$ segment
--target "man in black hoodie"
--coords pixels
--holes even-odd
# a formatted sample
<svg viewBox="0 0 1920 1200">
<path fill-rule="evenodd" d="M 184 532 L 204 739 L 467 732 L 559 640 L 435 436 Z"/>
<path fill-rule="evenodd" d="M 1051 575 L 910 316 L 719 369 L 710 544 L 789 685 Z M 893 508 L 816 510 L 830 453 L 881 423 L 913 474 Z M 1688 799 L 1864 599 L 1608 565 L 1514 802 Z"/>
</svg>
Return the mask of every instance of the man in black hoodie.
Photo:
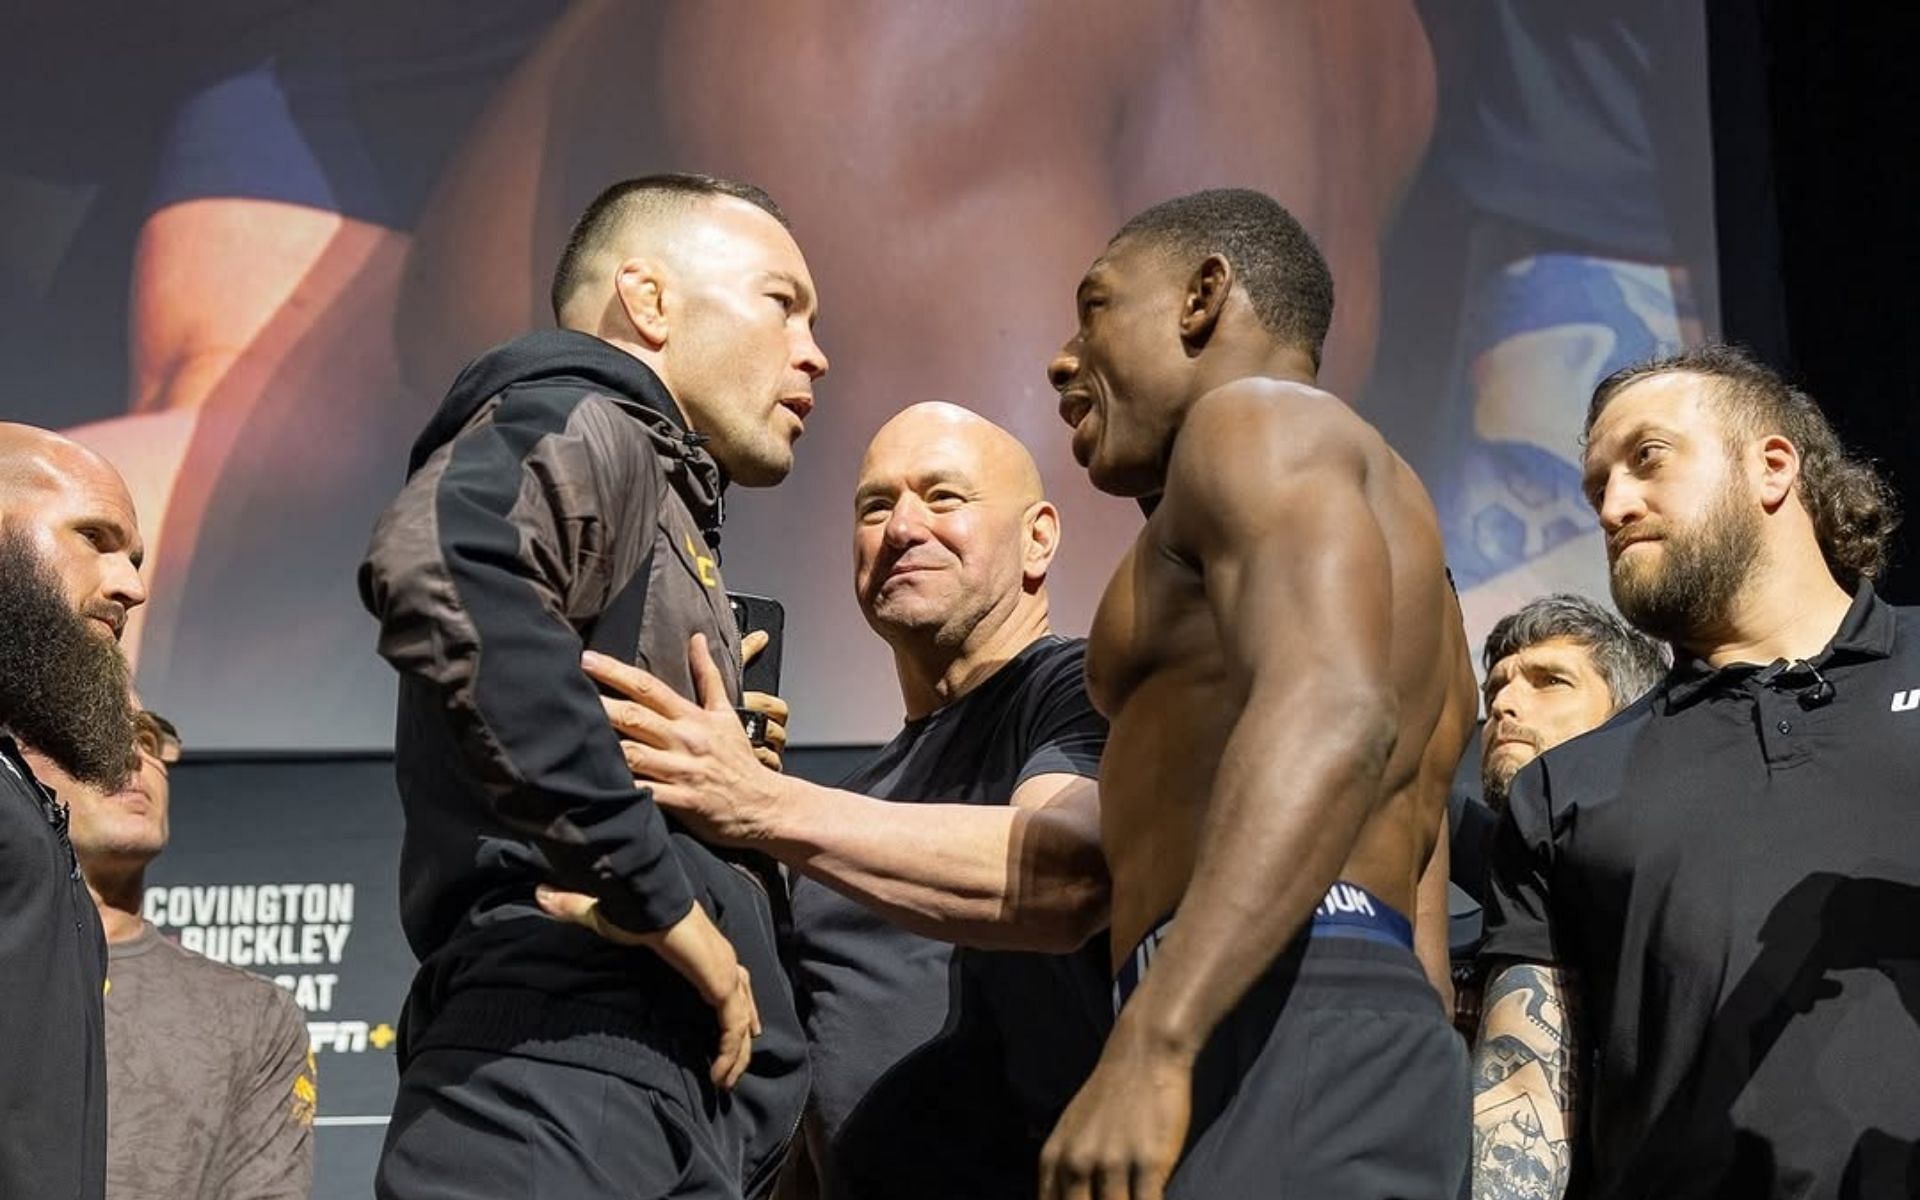
<svg viewBox="0 0 1920 1200">
<path fill-rule="evenodd" d="M 786 476 L 826 360 L 810 332 L 817 307 L 810 272 L 776 205 L 757 187 L 673 174 L 628 181 L 606 190 L 579 220 L 557 269 L 552 300 L 561 331 L 526 335 L 470 363 L 413 449 L 407 487 L 377 525 L 361 578 L 362 598 L 381 623 L 380 652 L 402 673 L 395 757 L 408 826 L 402 857 L 403 927 L 421 962 L 402 1025 L 400 1090 L 375 1189 L 384 1198 L 547 1195 L 742 1197 L 770 1184 L 807 1094 L 805 1047 L 774 950 L 769 898 L 780 882 L 764 859 L 710 849 L 670 824 L 633 780 L 580 658 L 588 648 L 636 663 L 692 697 L 686 646 L 696 632 L 715 648 L 731 696 L 739 698 L 740 647 L 716 561 L 725 484 L 772 486 Z M 545 884 L 595 897 L 595 907 L 564 922 L 535 889 Z"/>
</svg>

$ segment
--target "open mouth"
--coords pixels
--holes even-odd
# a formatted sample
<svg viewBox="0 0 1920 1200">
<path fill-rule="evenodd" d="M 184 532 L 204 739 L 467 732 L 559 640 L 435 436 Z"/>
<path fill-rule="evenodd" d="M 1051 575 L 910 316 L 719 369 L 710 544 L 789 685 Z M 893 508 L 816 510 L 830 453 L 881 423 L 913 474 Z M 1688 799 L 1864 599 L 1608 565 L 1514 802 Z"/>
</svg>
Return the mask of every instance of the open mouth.
<svg viewBox="0 0 1920 1200">
<path fill-rule="evenodd" d="M 778 406 L 793 416 L 797 427 L 793 435 L 797 437 L 804 434 L 806 418 L 812 410 L 814 403 L 810 396 L 803 394 L 779 398 Z"/>
<path fill-rule="evenodd" d="M 1059 403 L 1059 411 L 1063 420 L 1069 427 L 1076 428 L 1092 410 L 1093 406 L 1091 398 L 1083 392 L 1064 392 Z"/>
</svg>

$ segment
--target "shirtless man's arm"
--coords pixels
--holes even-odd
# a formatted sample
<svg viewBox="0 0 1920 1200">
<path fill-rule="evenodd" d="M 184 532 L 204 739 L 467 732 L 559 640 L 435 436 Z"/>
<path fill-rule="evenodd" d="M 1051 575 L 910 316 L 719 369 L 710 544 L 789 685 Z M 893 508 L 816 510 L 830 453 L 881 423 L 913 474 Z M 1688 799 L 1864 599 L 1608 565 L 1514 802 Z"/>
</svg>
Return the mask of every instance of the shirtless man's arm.
<svg viewBox="0 0 1920 1200">
<path fill-rule="evenodd" d="M 1456 1002 L 1451 971 L 1450 917 L 1448 884 L 1450 876 L 1450 825 L 1444 815 L 1432 854 L 1419 879 L 1413 924 L 1416 955 L 1424 972 L 1440 997 L 1444 1012 L 1453 1013 Z"/>
<path fill-rule="evenodd" d="M 1382 793 L 1382 777 L 1397 736 L 1397 700 L 1390 674 L 1392 580 L 1387 540 L 1366 494 L 1370 432 L 1331 396 L 1300 389 L 1277 399 L 1273 384 L 1235 384 L 1196 401 L 1174 445 L 1161 512 L 1170 532 L 1168 549 L 1200 577 L 1224 657 L 1225 685 L 1240 702 L 1240 712 L 1220 762 L 1188 888 L 1152 968 L 1120 1014 L 1100 1064 L 1057 1128 L 1042 1161 L 1043 1196 L 1159 1197 L 1188 1131 L 1192 1063 L 1213 1029 L 1294 937 L 1337 877 Z"/>
<path fill-rule="evenodd" d="M 652 788 L 655 802 L 716 843 L 753 847 L 856 899 L 905 929 L 933 938 L 986 948 L 1064 952 L 1080 946 L 1106 923 L 1108 882 L 1099 840 L 1098 790 L 1093 780 L 1061 772 L 1034 776 L 1017 787 L 1007 807 L 955 804 L 904 804 L 820 786 L 770 770 L 755 757 L 702 645 L 690 658 L 706 704 L 695 705 L 638 668 L 594 654 L 585 663 L 590 676 L 630 699 L 604 702 L 633 770 Z"/>
</svg>

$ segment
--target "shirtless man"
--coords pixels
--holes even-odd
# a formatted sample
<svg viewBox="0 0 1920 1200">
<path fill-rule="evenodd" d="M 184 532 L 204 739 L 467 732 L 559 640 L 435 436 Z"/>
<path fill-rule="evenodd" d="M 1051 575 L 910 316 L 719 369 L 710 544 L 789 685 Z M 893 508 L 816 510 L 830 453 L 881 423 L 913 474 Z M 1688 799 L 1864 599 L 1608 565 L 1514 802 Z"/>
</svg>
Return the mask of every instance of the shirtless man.
<svg viewBox="0 0 1920 1200">
<path fill-rule="evenodd" d="M 1078 329 L 1049 367 L 1076 458 L 1103 492 L 1140 498 L 1150 518 L 1115 574 L 1096 616 L 1086 661 L 1091 699 L 1113 724 L 1101 768 L 1103 839 L 1111 873 L 1116 1023 L 1098 1067 L 1062 1118 L 1042 1157 L 1042 1197 L 1454 1197 L 1467 1162 L 1468 1059 L 1414 954 L 1408 913 L 1443 903 L 1445 790 L 1477 709 L 1474 680 L 1433 509 L 1418 479 L 1367 423 L 1315 383 L 1333 300 L 1327 266 L 1302 228 L 1275 200 L 1254 191 L 1201 191 L 1146 210 L 1118 233 L 1078 287 Z"/>
</svg>

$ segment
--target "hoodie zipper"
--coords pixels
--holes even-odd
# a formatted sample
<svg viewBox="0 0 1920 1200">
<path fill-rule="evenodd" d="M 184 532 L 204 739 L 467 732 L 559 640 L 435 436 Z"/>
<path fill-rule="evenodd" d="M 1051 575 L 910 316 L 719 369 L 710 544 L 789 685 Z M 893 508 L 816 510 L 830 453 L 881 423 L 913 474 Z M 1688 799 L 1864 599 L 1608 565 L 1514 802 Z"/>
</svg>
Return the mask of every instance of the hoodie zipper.
<svg viewBox="0 0 1920 1200">
<path fill-rule="evenodd" d="M 76 881 L 82 876 L 70 837 L 70 810 L 68 805 L 55 799 L 42 799 L 43 811 L 47 819 L 55 830 L 69 862 L 69 878 Z"/>
</svg>

